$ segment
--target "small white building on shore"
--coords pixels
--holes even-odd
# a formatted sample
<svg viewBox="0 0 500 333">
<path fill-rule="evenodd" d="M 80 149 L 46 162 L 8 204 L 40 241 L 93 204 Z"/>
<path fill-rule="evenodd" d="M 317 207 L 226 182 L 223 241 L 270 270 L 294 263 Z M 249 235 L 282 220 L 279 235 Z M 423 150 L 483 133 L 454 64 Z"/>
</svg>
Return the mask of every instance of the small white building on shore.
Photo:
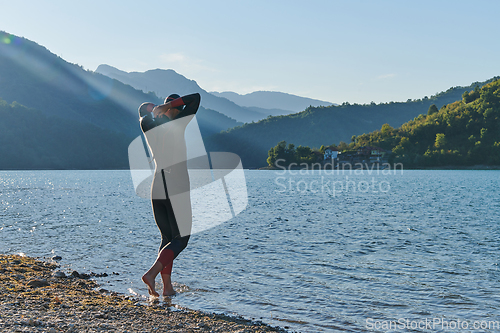
<svg viewBox="0 0 500 333">
<path fill-rule="evenodd" d="M 337 158 L 339 152 L 337 148 L 333 147 L 329 147 L 325 149 L 324 158 L 324 160 L 328 160 L 333 159 L 333 160 Z"/>
</svg>

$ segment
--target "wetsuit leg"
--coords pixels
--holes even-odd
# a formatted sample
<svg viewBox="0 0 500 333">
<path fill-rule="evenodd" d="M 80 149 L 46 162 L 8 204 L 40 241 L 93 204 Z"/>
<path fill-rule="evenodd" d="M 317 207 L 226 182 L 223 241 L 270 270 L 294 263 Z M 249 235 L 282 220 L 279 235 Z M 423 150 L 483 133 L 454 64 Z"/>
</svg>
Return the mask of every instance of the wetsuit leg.
<svg viewBox="0 0 500 333">
<path fill-rule="evenodd" d="M 156 222 L 162 236 L 162 240 L 159 253 L 159 260 L 164 267 L 161 273 L 170 275 L 173 261 L 186 246 L 189 240 L 190 236 L 181 237 L 178 229 L 174 212 L 169 199 L 164 200 L 153 200 L 153 210 Z"/>
<path fill-rule="evenodd" d="M 168 274 L 167 271 L 169 268 L 171 272 L 171 268 L 173 261 L 179 254 L 184 249 L 185 249 L 188 243 L 190 236 L 180 237 L 179 236 L 175 238 L 162 249 L 159 254 L 158 260 L 163 264 L 164 270 L 162 270 L 162 274 Z"/>
<path fill-rule="evenodd" d="M 170 243 L 174 236 L 173 231 L 171 225 L 172 218 L 167 205 L 166 200 L 152 200 L 153 212 L 156 223 L 160 231 L 161 235 L 161 243 L 159 248 L 158 253 L 169 243 Z M 171 275 L 173 260 L 166 266 L 165 264 L 161 274 L 165 275 Z"/>
<path fill-rule="evenodd" d="M 171 222 L 170 224 L 171 218 L 169 212 L 167 208 L 166 200 L 157 200 L 153 199 L 152 204 L 153 212 L 155 221 L 160 231 L 162 239 L 161 244 L 158 251 L 160 252 L 162 248 L 172 240 L 174 236 L 172 232 Z"/>
</svg>

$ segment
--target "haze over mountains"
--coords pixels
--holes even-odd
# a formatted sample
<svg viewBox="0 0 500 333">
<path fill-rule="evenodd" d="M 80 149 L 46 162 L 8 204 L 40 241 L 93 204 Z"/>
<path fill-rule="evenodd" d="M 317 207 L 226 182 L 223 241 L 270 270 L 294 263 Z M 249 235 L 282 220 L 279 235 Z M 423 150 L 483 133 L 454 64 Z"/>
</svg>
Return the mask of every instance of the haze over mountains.
<svg viewBox="0 0 500 333">
<path fill-rule="evenodd" d="M 281 92 L 261 91 L 254 92 L 242 95 L 234 92 L 209 92 L 212 94 L 219 97 L 223 97 L 243 107 L 254 107 L 271 109 L 282 110 L 289 113 L 277 114 L 273 115 L 283 115 L 302 111 L 311 106 L 317 107 L 320 106 L 329 106 L 334 104 L 332 103 L 314 99 L 301 97 L 294 95 Z"/>
<path fill-rule="evenodd" d="M 0 125 L 0 140 L 3 144 L 0 149 L 0 169 L 120 169 L 128 167 L 127 146 L 140 132 L 138 122 L 137 108 L 143 102 L 161 103 L 164 97 L 173 92 L 184 94 L 198 92 L 202 95 L 202 106 L 196 116 L 208 151 L 227 151 L 236 153 L 241 157 L 245 168 L 265 167 L 268 150 L 282 140 L 299 145 L 314 147 L 350 140 L 351 136 L 372 132 L 388 122 L 394 128 L 427 111 L 431 104 L 436 104 L 438 108 L 460 99 L 463 92 L 485 84 L 477 82 L 467 87 L 455 87 L 433 96 L 411 101 L 363 105 L 350 104 L 308 107 L 297 113 L 286 115 L 272 115 L 296 110 L 287 110 L 300 104 L 315 105 L 317 101 L 282 93 L 257 92 L 242 96 L 229 93 L 221 93 L 215 96 L 205 91 L 194 81 L 188 79 L 172 70 L 153 70 L 142 73 L 128 73 L 103 65 L 95 72 L 85 70 L 80 66 L 69 63 L 32 41 L 0 31 L 0 115 L 3 119 Z M 222 96 L 230 97 L 242 106 Z M 263 119 L 254 123 L 255 119 Z"/>
<path fill-rule="evenodd" d="M 286 115 L 301 111 L 311 105 L 317 106 L 322 105 L 327 106 L 333 104 L 330 103 L 278 92 L 257 92 L 246 95 L 239 95 L 231 92 L 219 93 L 214 92 L 210 93 L 200 87 L 194 80 L 190 80 L 171 69 L 166 70 L 162 69 L 156 69 L 143 72 L 126 72 L 108 65 L 102 64 L 96 70 L 96 72 L 130 85 L 135 88 L 147 92 L 154 92 L 157 96 L 165 97 L 173 93 L 181 95 L 197 92 L 201 94 L 202 98 L 201 105 L 206 108 L 214 110 L 224 114 L 229 117 L 241 122 L 255 122 L 266 118 L 270 115 Z"/>
<path fill-rule="evenodd" d="M 140 133 L 137 110 L 139 105 L 146 101 L 159 104 L 163 101 L 153 93 L 147 94 L 128 85 L 95 72 L 87 71 L 77 65 L 68 63 L 45 48 L 29 40 L 0 31 L 0 111 L 2 115 L 2 131 L 0 131 L 0 140 L 3 144 L 1 151 L 0 169 L 62 169 L 69 168 L 76 169 L 127 168 L 128 164 L 127 150 L 129 143 Z M 197 117 L 201 132 L 205 137 L 240 124 L 222 114 L 201 107 Z"/>
</svg>

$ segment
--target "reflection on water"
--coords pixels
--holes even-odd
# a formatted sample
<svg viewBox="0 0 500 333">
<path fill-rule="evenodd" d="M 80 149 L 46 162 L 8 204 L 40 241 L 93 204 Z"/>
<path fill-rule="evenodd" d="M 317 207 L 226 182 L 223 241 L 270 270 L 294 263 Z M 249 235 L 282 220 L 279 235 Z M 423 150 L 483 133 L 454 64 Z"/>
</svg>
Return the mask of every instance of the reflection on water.
<svg viewBox="0 0 500 333">
<path fill-rule="evenodd" d="M 421 320 L 437 318 L 466 321 L 496 320 L 500 302 L 499 240 L 500 236 L 500 171 L 406 171 L 402 174 L 349 174 L 347 181 L 345 175 L 309 174 L 283 174 L 272 171 L 245 171 L 249 197 L 249 207 L 236 218 L 203 232 L 193 235 L 187 248 L 174 263 L 173 278 L 178 294 L 171 299 L 173 304 L 209 311 L 233 313 L 306 332 L 347 330 L 356 332 L 369 331 L 368 320 Z M 62 256 L 61 266 L 85 272 L 116 272 L 120 274 L 97 279 L 105 288 L 146 298 L 147 292 L 139 277 L 154 262 L 161 239 L 153 219 L 149 202 L 134 195 L 129 173 L 125 171 L 27 171 L 22 172 L 0 172 L 0 251 L 4 253 L 22 252 L 32 256 Z M 344 184 L 342 190 L 330 191 L 333 181 Z M 321 182 L 329 181 L 330 188 L 321 189 Z M 383 191 L 369 185 L 384 183 Z"/>
</svg>

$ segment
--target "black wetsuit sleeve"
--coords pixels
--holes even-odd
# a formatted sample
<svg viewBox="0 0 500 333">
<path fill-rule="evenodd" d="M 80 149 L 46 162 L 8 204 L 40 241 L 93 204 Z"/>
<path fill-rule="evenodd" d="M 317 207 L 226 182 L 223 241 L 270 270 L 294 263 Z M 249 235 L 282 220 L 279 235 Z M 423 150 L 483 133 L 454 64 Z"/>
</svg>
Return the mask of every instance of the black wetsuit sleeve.
<svg viewBox="0 0 500 333">
<path fill-rule="evenodd" d="M 171 101 L 172 107 L 177 107 L 185 105 L 184 109 L 181 111 L 175 119 L 178 119 L 187 116 L 196 114 L 200 105 L 201 97 L 199 93 L 195 93 L 188 95 L 184 96 Z M 170 121 L 166 116 L 161 117 L 153 118 L 151 114 L 147 114 L 140 118 L 140 124 L 141 128 L 144 133 L 149 130 L 157 126 L 161 125 Z"/>
<path fill-rule="evenodd" d="M 196 93 L 188 95 L 179 98 L 171 102 L 173 106 L 176 105 L 185 105 L 184 109 L 180 112 L 176 119 L 181 118 L 187 116 L 196 114 L 200 105 L 201 97 L 199 93 Z"/>
</svg>

